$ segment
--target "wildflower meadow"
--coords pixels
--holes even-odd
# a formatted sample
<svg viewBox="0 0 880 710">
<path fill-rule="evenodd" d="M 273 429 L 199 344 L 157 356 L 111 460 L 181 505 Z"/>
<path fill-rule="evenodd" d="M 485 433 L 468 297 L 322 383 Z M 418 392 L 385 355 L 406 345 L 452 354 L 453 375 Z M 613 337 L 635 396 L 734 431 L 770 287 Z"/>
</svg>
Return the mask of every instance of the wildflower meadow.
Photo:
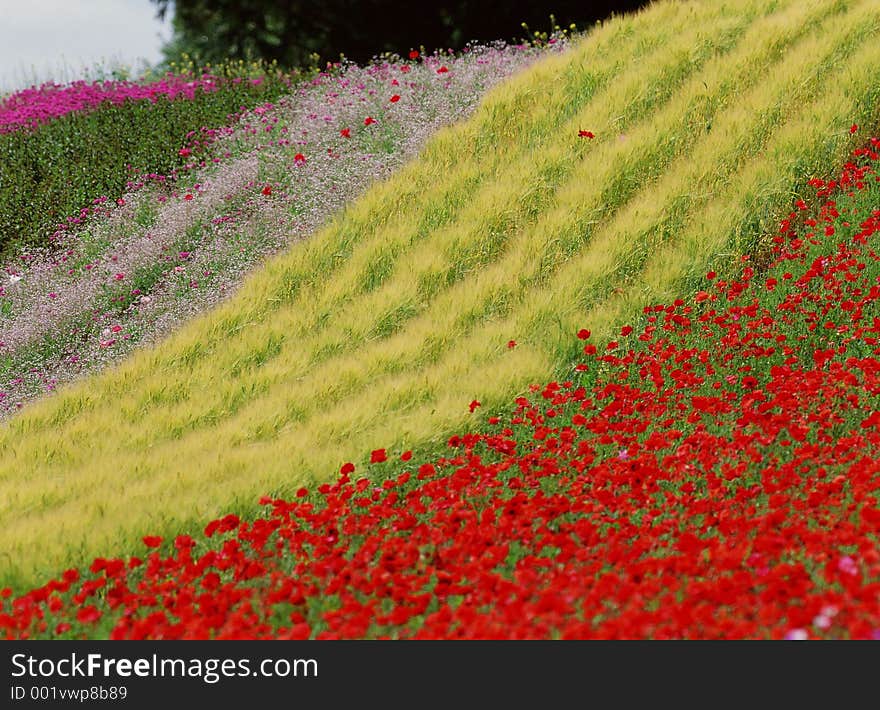
<svg viewBox="0 0 880 710">
<path fill-rule="evenodd" d="M 17 639 L 880 639 L 880 260 L 880 89 L 876 82 L 880 7 L 868 0 L 734 0 L 724 3 L 663 1 L 577 34 L 524 45 L 471 46 L 464 52 L 396 56 L 250 83 L 247 105 L 207 118 L 163 124 L 163 155 L 123 169 L 125 189 L 76 198 L 38 240 L 11 239 L 0 294 L 0 635 Z M 0 103 L 3 132 L 25 156 L 40 139 L 90 127 L 103 111 L 149 112 L 171 104 L 180 118 L 207 93 L 190 81 L 191 92 L 156 100 L 149 83 L 45 88 Z"/>
</svg>

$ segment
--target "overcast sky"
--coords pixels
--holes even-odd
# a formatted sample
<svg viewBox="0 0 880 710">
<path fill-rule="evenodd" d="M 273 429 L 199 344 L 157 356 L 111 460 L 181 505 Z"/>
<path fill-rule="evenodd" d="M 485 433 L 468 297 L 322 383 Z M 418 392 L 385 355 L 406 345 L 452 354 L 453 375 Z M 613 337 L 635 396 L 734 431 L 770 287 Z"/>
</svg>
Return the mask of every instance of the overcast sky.
<svg viewBox="0 0 880 710">
<path fill-rule="evenodd" d="M 8 91 L 48 79 L 64 81 L 82 77 L 82 67 L 122 63 L 139 68 L 144 60 L 153 64 L 161 58 L 160 46 L 170 35 L 169 22 L 161 23 L 155 18 L 155 5 L 148 0 L 0 0 L 0 91 Z"/>
</svg>

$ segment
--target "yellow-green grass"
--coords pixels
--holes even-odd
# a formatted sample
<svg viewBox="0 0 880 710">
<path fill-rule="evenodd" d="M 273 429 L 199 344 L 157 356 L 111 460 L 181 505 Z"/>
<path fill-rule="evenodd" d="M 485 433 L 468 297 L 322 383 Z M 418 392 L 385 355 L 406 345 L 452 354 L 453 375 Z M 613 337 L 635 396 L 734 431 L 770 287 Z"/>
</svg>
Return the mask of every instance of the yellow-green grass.
<svg viewBox="0 0 880 710">
<path fill-rule="evenodd" d="M 435 445 L 486 411 L 502 409 L 528 385 L 562 373 L 578 359 L 577 328 L 589 327 L 601 342 L 636 318 L 642 306 L 692 291 L 708 268 L 731 271 L 740 253 L 756 251 L 806 179 L 833 166 L 851 145 L 850 123 L 870 124 L 877 118 L 880 8 L 875 1 L 804 0 L 657 3 L 644 12 L 606 22 L 562 55 L 549 58 L 490 93 L 472 119 L 436 135 L 415 162 L 369 192 L 325 229 L 253 273 L 237 296 L 153 349 L 140 351 L 121 366 L 34 404 L 0 428 L 0 580 L 24 586 L 48 571 L 134 548 L 143 533 L 170 534 L 269 492 L 280 494 L 333 477 L 344 460 L 362 461 L 372 448 L 403 449 Z M 577 137 L 580 127 L 596 133 L 594 141 Z M 471 416 L 467 404 L 475 398 L 484 406 Z"/>
</svg>

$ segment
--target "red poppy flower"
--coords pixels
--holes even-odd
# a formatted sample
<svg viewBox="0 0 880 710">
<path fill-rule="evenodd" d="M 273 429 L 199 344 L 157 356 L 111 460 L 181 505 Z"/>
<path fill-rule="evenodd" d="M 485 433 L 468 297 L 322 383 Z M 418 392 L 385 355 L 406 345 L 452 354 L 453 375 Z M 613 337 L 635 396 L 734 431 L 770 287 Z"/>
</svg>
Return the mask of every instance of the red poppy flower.
<svg viewBox="0 0 880 710">
<path fill-rule="evenodd" d="M 411 450 L 406 450 L 408 451 L 403 452 L 400 457 L 402 461 L 409 461 L 412 457 L 413 454 Z"/>
<path fill-rule="evenodd" d="M 369 116 L 365 118 L 364 123 L 365 126 L 368 126 L 372 124 L 378 122 L 373 118 Z"/>
<path fill-rule="evenodd" d="M 585 137 L 591 139 L 595 137 L 593 132 L 586 130 L 579 130 L 578 136 L 581 137 Z"/>
<path fill-rule="evenodd" d="M 578 331 L 577 336 L 580 339 L 584 340 L 589 339 L 591 335 L 591 331 L 586 329 L 582 329 Z"/>
<path fill-rule="evenodd" d="M 163 538 L 159 536 L 143 536 L 143 542 L 146 546 L 151 548 L 155 548 L 160 546 L 163 540 Z"/>
<path fill-rule="evenodd" d="M 515 340 L 510 340 L 509 342 L 508 340 L 507 347 L 510 349 L 512 349 L 516 347 L 517 343 Z"/>
<path fill-rule="evenodd" d="M 94 605 L 90 605 L 81 609 L 77 613 L 76 618 L 79 623 L 84 624 L 95 623 L 101 618 L 102 614 Z"/>
<path fill-rule="evenodd" d="M 400 96 L 396 94 L 390 98 L 390 102 L 395 103 L 399 101 L 400 100 Z"/>
<path fill-rule="evenodd" d="M 355 471 L 355 466 L 352 462 L 344 463 L 340 469 L 340 473 L 343 475 L 349 475 Z"/>
<path fill-rule="evenodd" d="M 858 126 L 857 124 L 853 124 L 850 129 L 850 133 L 853 134 L 857 132 L 859 127 Z"/>
<path fill-rule="evenodd" d="M 267 196 L 271 195 L 272 191 L 272 189 L 271 185 L 267 184 L 262 190 L 262 194 L 266 196 Z"/>
<path fill-rule="evenodd" d="M 437 71 L 438 74 L 447 73 L 448 73 L 449 69 L 445 66 L 441 66 Z"/>
<path fill-rule="evenodd" d="M 301 153 L 297 153 L 294 157 L 294 162 L 299 164 L 307 162 L 305 156 Z"/>
<path fill-rule="evenodd" d="M 472 414 L 475 410 L 475 409 L 481 406 L 480 402 L 476 400 L 473 400 L 469 405 L 469 410 Z"/>
<path fill-rule="evenodd" d="M 340 135 L 341 137 L 350 138 L 351 132 L 350 133 L 350 128 L 345 128 L 340 130 Z"/>
<path fill-rule="evenodd" d="M 371 452 L 370 463 L 379 463 L 383 462 L 387 460 L 387 454 L 385 449 L 378 449 Z"/>
<path fill-rule="evenodd" d="M 190 201 L 193 200 L 193 195 L 189 193 L 187 193 L 184 198 L 186 201 Z"/>
<path fill-rule="evenodd" d="M 415 50 L 413 50 L 409 52 L 409 58 L 410 60 L 414 60 L 418 58 L 419 56 L 419 51 Z"/>
</svg>

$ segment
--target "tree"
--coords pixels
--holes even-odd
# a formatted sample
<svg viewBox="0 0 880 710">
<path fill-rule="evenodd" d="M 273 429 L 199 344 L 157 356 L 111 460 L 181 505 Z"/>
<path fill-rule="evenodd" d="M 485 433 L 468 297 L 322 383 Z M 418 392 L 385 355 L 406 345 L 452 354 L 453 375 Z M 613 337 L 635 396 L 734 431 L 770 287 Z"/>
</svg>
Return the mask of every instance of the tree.
<svg viewBox="0 0 880 710">
<path fill-rule="evenodd" d="M 646 0 L 579 0 L 551 0 L 540 6 L 529 0 L 512 0 L 492 6 L 472 0 L 439 0 L 433 3 L 374 0 L 368 3 L 346 0 L 151 0 L 157 7 L 157 13 L 162 20 L 173 9 L 173 37 L 165 49 L 166 60 L 176 59 L 185 52 L 201 63 L 217 63 L 227 59 L 265 59 L 290 68 L 309 64 L 315 54 L 322 62 L 338 60 L 341 55 L 358 62 L 364 62 L 381 53 L 388 52 L 404 55 L 411 49 L 423 46 L 429 49 L 460 49 L 470 41 L 513 40 L 524 37 L 523 22 L 534 30 L 550 30 L 551 14 L 560 26 L 584 28 L 614 11 L 627 11 L 647 4 Z"/>
</svg>

